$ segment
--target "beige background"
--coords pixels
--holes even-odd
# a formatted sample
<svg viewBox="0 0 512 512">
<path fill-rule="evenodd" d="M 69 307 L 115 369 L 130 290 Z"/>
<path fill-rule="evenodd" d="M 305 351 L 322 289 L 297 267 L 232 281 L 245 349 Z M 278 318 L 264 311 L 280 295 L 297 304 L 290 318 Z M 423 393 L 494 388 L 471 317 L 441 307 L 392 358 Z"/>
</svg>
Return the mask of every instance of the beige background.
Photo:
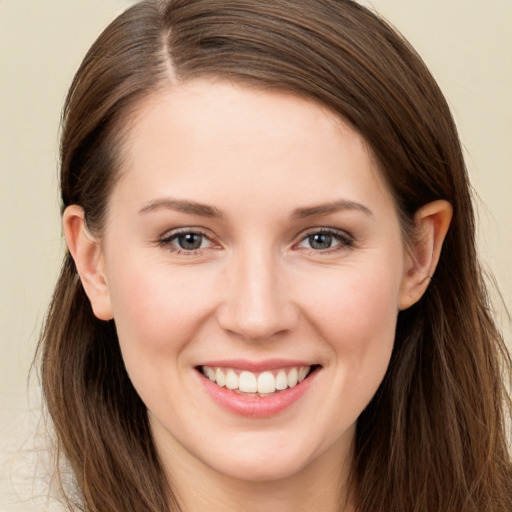
<svg viewBox="0 0 512 512">
<path fill-rule="evenodd" d="M 19 483 L 19 455 L 30 457 L 34 427 L 39 417 L 37 377 L 28 384 L 28 374 L 40 326 L 60 264 L 63 247 L 60 235 L 57 188 L 57 137 L 60 111 L 68 85 L 86 50 L 108 21 L 132 2 L 123 0 L 0 0 L 0 389 L 0 507 L 1 511 L 18 510 L 12 502 L 22 503 L 20 510 L 36 510 L 36 505 L 25 501 L 33 493 L 43 492 L 30 480 L 34 467 L 27 457 L 28 487 Z M 466 150 L 469 169 L 479 198 L 480 248 L 484 263 L 493 270 L 508 306 L 512 305 L 512 274 L 509 269 L 512 256 L 512 0 L 373 0 L 373 5 L 411 41 L 434 73 L 451 104 Z M 503 328 L 510 343 L 510 328 L 501 314 Z"/>
</svg>

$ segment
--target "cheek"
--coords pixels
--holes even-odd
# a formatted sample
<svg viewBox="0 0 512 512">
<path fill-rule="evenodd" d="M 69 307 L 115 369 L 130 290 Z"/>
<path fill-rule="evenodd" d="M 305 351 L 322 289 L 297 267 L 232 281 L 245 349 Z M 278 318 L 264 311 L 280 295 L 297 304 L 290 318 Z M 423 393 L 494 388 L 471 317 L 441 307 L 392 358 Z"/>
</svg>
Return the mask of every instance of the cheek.
<svg viewBox="0 0 512 512">
<path fill-rule="evenodd" d="M 109 286 L 117 332 L 125 368 L 137 392 L 150 411 L 164 411 L 172 417 L 179 417 L 179 412 L 184 406 L 180 394 L 172 394 L 173 390 L 178 389 L 190 365 L 187 349 L 195 338 L 213 299 L 206 292 L 214 288 L 200 272 L 191 280 L 191 274 L 161 263 L 154 262 L 139 254 L 116 261 L 109 276 Z"/>
<path fill-rule="evenodd" d="M 371 268 L 365 271 L 343 272 L 341 276 L 334 276 L 330 279 L 324 279 L 320 286 L 316 286 L 313 293 L 309 293 L 308 300 L 311 319 L 322 331 L 333 347 L 338 351 L 345 351 L 349 353 L 363 352 L 365 347 L 379 340 L 387 339 L 393 341 L 398 311 L 398 300 L 400 284 L 399 273 Z"/>
<path fill-rule="evenodd" d="M 310 322 L 316 326 L 323 339 L 329 346 L 331 352 L 330 365 L 326 370 L 330 372 L 333 384 L 332 408 L 340 411 L 340 423 L 350 419 L 354 421 L 371 399 L 378 388 L 386 372 L 393 349 L 398 311 L 397 304 L 400 285 L 401 266 L 389 265 L 367 267 L 364 271 L 353 269 L 352 273 L 346 269 L 335 279 L 326 279 L 321 287 L 316 287 L 314 297 L 309 296 L 310 310 Z"/>
<path fill-rule="evenodd" d="M 205 316 L 213 299 L 207 293 L 215 287 L 208 285 L 207 277 L 199 273 L 191 274 L 147 258 L 140 254 L 125 255 L 122 261 L 117 260 L 110 267 L 111 271 L 108 276 L 109 287 L 117 332 L 126 367 L 134 383 L 141 380 L 150 379 L 156 381 L 160 378 L 168 379 L 180 364 L 182 351 L 194 337 Z"/>
<path fill-rule="evenodd" d="M 343 278 L 327 280 L 324 286 L 316 288 L 314 297 L 310 297 L 310 323 L 316 326 L 316 330 L 329 347 L 330 353 L 325 370 L 330 386 L 323 405 L 319 404 L 314 413 L 317 421 L 329 426 L 325 444 L 335 441 L 341 431 L 347 430 L 356 423 L 358 417 L 373 397 L 381 383 L 388 367 L 394 343 L 397 315 L 397 305 L 399 285 L 400 280 L 390 277 L 393 272 L 368 271 L 363 273 L 345 274 Z"/>
</svg>

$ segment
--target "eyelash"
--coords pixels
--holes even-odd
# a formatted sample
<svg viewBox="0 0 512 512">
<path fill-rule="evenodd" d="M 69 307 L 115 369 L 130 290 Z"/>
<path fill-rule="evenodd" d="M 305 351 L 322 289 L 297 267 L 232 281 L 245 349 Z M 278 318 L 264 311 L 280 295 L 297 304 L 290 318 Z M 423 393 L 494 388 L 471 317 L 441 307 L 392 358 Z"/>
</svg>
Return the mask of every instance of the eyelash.
<svg viewBox="0 0 512 512">
<path fill-rule="evenodd" d="M 341 250 L 353 249 L 355 246 L 355 241 L 353 237 L 345 232 L 337 230 L 325 228 L 312 229 L 303 235 L 300 241 L 292 246 L 292 249 L 299 250 L 302 243 L 313 237 L 317 235 L 323 235 L 332 237 L 339 244 L 334 247 L 329 247 L 325 249 L 315 249 L 311 247 L 305 249 L 314 254 L 329 254 Z M 205 233 L 198 229 L 189 229 L 180 230 L 166 235 L 162 238 L 158 240 L 158 245 L 177 255 L 196 256 L 201 255 L 204 250 L 212 247 L 193 249 L 189 249 L 179 248 L 173 245 L 173 242 L 186 235 L 197 235 L 202 237 L 202 241 L 206 240 L 215 247 L 215 242 Z"/>
<path fill-rule="evenodd" d="M 316 229 L 312 229 L 303 236 L 299 243 L 293 245 L 293 249 L 298 248 L 300 244 L 316 235 L 324 235 L 332 237 L 335 241 L 339 242 L 339 245 L 321 250 L 317 250 L 312 248 L 306 249 L 315 254 L 329 254 L 337 251 L 351 249 L 355 248 L 355 241 L 353 237 L 346 232 L 327 228 L 318 228 Z"/>
<path fill-rule="evenodd" d="M 187 249 L 177 247 L 173 245 L 173 242 L 183 236 L 188 235 L 198 235 L 205 239 L 213 245 L 215 245 L 214 243 L 208 235 L 199 229 L 192 229 L 184 229 L 167 234 L 162 238 L 158 240 L 158 245 L 166 249 L 175 254 L 180 255 L 192 256 L 196 255 L 200 255 L 204 249 L 199 248 L 187 250 Z"/>
</svg>

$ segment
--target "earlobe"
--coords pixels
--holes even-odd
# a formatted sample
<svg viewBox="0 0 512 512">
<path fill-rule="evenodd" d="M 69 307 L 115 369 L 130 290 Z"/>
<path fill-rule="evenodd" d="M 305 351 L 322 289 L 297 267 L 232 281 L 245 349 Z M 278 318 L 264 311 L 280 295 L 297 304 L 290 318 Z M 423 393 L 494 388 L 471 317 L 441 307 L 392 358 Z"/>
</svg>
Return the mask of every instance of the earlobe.
<svg viewBox="0 0 512 512">
<path fill-rule="evenodd" d="M 70 205 L 63 213 L 63 229 L 68 249 L 73 259 L 85 291 L 90 301 L 95 316 L 102 320 L 109 320 L 113 318 L 110 296 L 106 277 L 103 251 L 100 242 L 91 235 L 86 224 L 83 209 L 76 205 Z"/>
<path fill-rule="evenodd" d="M 449 228 L 453 213 L 451 204 L 445 200 L 438 200 L 427 204 L 419 209 L 415 215 L 415 233 L 408 247 L 400 294 L 399 309 L 404 310 L 411 306 L 419 300 L 426 290 L 434 273 L 438 263 L 443 243 Z"/>
</svg>

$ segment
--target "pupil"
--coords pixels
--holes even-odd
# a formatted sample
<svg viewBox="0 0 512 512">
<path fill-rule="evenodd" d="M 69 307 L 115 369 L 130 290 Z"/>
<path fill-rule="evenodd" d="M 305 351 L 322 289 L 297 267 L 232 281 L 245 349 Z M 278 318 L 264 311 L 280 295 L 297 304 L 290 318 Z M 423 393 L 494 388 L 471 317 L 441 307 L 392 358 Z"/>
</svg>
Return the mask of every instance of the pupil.
<svg viewBox="0 0 512 512">
<path fill-rule="evenodd" d="M 179 244 L 182 249 L 188 250 L 192 250 L 200 248 L 202 241 L 202 235 L 195 233 L 186 233 L 188 234 L 181 235 L 178 239 Z"/>
<path fill-rule="evenodd" d="M 332 241 L 332 236 L 328 234 L 316 234 L 309 237 L 310 244 L 312 248 L 317 249 L 327 249 L 331 247 Z"/>
</svg>

